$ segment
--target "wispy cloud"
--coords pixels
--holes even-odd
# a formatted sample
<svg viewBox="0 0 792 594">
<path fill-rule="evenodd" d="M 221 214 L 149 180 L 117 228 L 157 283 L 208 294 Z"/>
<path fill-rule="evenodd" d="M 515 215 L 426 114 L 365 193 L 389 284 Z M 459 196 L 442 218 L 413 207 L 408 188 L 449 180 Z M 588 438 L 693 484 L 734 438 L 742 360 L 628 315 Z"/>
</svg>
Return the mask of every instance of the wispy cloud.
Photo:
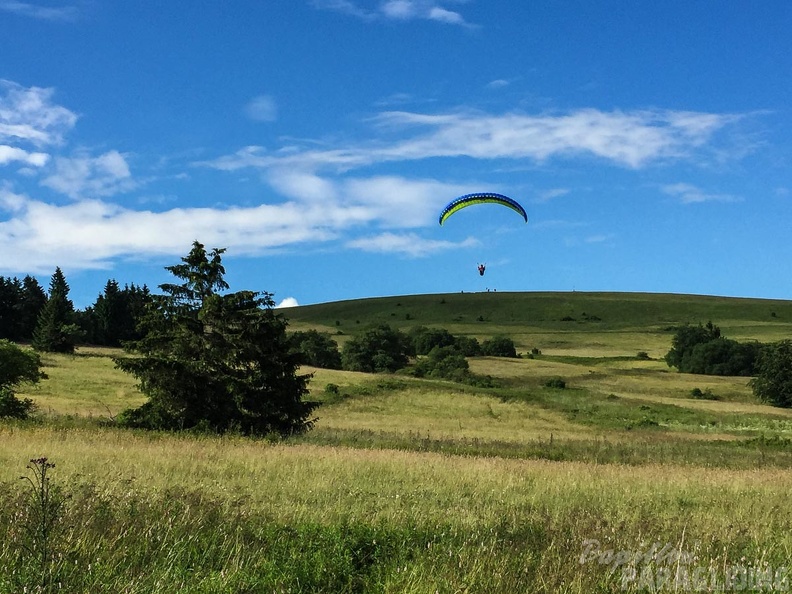
<svg viewBox="0 0 792 594">
<path fill-rule="evenodd" d="M 136 183 L 132 178 L 130 170 L 125 158 L 118 151 L 113 150 L 94 158 L 84 154 L 69 158 L 59 157 L 55 159 L 54 172 L 42 181 L 42 185 L 49 187 L 74 199 L 89 197 L 105 197 L 136 188 Z"/>
<path fill-rule="evenodd" d="M 0 272 L 46 272 L 59 263 L 68 262 L 71 269 L 96 269 L 109 267 L 115 258 L 141 259 L 164 254 L 173 255 L 181 253 L 197 237 L 214 245 L 223 245 L 241 255 L 249 255 L 294 244 L 326 241 L 336 236 L 327 217 L 338 227 L 343 227 L 343 212 L 334 217 L 327 210 L 289 203 L 243 208 L 178 208 L 160 212 L 145 210 L 137 211 L 99 200 L 81 200 L 65 205 L 50 204 L 0 188 L 0 209 L 10 212 L 11 217 L 0 222 Z"/>
<path fill-rule="evenodd" d="M 52 104 L 53 89 L 49 88 L 31 87 L 27 88 L 10 81 L 0 79 L 0 141 L 11 143 L 20 143 L 31 144 L 37 147 L 62 144 L 64 135 L 73 128 L 77 120 L 77 115 L 64 107 Z"/>
<path fill-rule="evenodd" d="M 413 233 L 401 234 L 387 232 L 374 236 L 361 238 L 346 242 L 347 247 L 358 249 L 369 252 L 382 253 L 394 253 L 414 257 L 424 257 L 442 251 L 446 251 L 463 247 L 473 247 L 480 244 L 475 238 L 469 238 L 461 242 L 425 239 Z"/>
<path fill-rule="evenodd" d="M 0 0 L 0 11 L 7 12 L 27 17 L 44 20 L 55 21 L 73 21 L 77 19 L 79 15 L 79 9 L 75 6 L 47 7 L 35 4 L 11 0 Z"/>
<path fill-rule="evenodd" d="M 511 84 L 509 80 L 503 79 L 496 79 L 487 83 L 486 87 L 490 89 L 499 89 L 507 87 Z"/>
<path fill-rule="evenodd" d="M 0 145 L 0 165 L 6 165 L 12 162 L 19 162 L 23 164 L 35 167 L 41 167 L 46 164 L 49 159 L 49 155 L 45 153 L 35 152 L 29 152 L 19 148 L 6 145 Z"/>
<path fill-rule="evenodd" d="M 160 255 L 179 255 L 197 237 L 206 242 L 227 247 L 239 255 L 254 255 L 270 250 L 337 241 L 373 229 L 403 229 L 435 223 L 435 214 L 441 203 L 459 189 L 430 181 L 416 181 L 393 177 L 383 177 L 323 182 L 320 178 L 296 175 L 290 179 L 284 173 L 276 184 L 290 199 L 284 202 L 247 207 L 207 208 L 175 208 L 161 211 L 135 210 L 97 199 L 80 199 L 66 205 L 52 204 L 11 191 L 8 185 L 0 186 L 0 215 L 5 210 L 7 217 L 0 216 L 0 273 L 44 272 L 63 262 L 68 262 L 71 269 L 107 268 L 116 259 L 143 259 Z M 415 236 L 386 232 L 375 238 L 352 239 L 344 244 L 351 249 L 400 253 L 415 257 L 461 245 L 471 245 L 472 239 L 458 244 L 425 240 Z M 317 199 L 317 183 L 328 190 L 327 199 Z"/>
<path fill-rule="evenodd" d="M 448 1 L 444 2 L 437 0 L 386 0 L 382 2 L 375 8 L 368 8 L 361 6 L 360 2 L 354 2 L 350 0 L 312 0 L 311 4 L 318 9 L 334 11 L 370 21 L 383 20 L 399 21 L 428 20 L 446 24 L 469 27 L 471 26 L 459 12 L 447 8 Z"/>
<path fill-rule="evenodd" d="M 346 171 L 386 162 L 409 161 L 441 157 L 467 157 L 484 160 L 501 159 L 544 161 L 553 158 L 591 156 L 622 166 L 637 169 L 660 160 L 689 158 L 710 141 L 715 133 L 739 119 L 738 115 L 664 111 L 606 112 L 594 109 L 582 109 L 557 115 L 497 114 L 465 113 L 427 114 L 399 111 L 382 112 L 373 122 L 380 137 L 357 145 L 320 150 L 314 149 L 294 150 L 287 154 L 267 153 L 259 147 L 246 147 L 235 153 L 201 164 L 225 170 L 253 167 L 266 168 L 277 166 L 297 167 L 310 170 L 324 168 Z M 388 140 L 400 135 L 402 139 Z"/>
<path fill-rule="evenodd" d="M 271 122 L 277 120 L 277 105 L 273 97 L 266 95 L 260 95 L 249 101 L 244 110 L 247 117 L 255 121 L 264 122 Z"/>
<path fill-rule="evenodd" d="M 678 183 L 676 184 L 667 185 L 662 188 L 663 192 L 678 199 L 682 203 L 687 204 L 709 202 L 737 202 L 742 201 L 741 197 L 730 194 L 709 193 L 693 185 L 685 183 Z"/>
<path fill-rule="evenodd" d="M 584 238 L 583 242 L 590 244 L 595 244 L 604 243 L 608 242 L 616 236 L 613 234 L 608 234 L 602 233 L 588 236 Z"/>
<path fill-rule="evenodd" d="M 541 191 L 534 200 L 534 202 L 541 203 L 545 203 L 555 199 L 562 196 L 568 195 L 570 192 L 570 190 L 566 188 L 555 188 L 547 190 Z"/>
</svg>

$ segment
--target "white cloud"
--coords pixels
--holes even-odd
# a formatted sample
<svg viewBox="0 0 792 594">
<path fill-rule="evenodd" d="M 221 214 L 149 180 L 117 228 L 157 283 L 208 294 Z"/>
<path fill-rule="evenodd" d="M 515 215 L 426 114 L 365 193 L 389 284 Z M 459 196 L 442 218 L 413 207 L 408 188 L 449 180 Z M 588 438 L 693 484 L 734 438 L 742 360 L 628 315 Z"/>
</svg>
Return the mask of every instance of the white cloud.
<svg viewBox="0 0 792 594">
<path fill-rule="evenodd" d="M 510 81 L 503 79 L 496 79 L 487 83 L 486 87 L 490 89 L 498 89 L 506 87 L 510 85 Z"/>
<path fill-rule="evenodd" d="M 0 145 L 0 165 L 6 165 L 12 162 L 20 162 L 24 164 L 36 167 L 41 167 L 45 165 L 49 159 L 49 155 L 45 153 L 35 152 L 32 153 L 19 148 L 6 145 Z"/>
<path fill-rule="evenodd" d="M 2 0 L 0 3 L 0 11 L 3 11 L 19 15 L 43 20 L 60 21 L 71 21 L 76 19 L 79 14 L 77 7 L 73 6 L 51 7 L 46 7 L 15 0 Z"/>
<path fill-rule="evenodd" d="M 293 297 L 286 297 L 275 306 L 276 309 L 281 308 L 295 307 L 299 306 L 297 299 Z"/>
<path fill-rule="evenodd" d="M 584 240 L 585 243 L 604 243 L 609 241 L 614 238 L 614 234 L 596 234 L 586 237 Z"/>
<path fill-rule="evenodd" d="M 73 128 L 78 116 L 66 108 L 51 103 L 53 89 L 34 87 L 26 88 L 7 80 L 0 80 L 0 141 L 17 143 L 22 142 L 31 144 L 38 147 L 50 145 L 58 145 L 62 143 L 64 134 Z"/>
<path fill-rule="evenodd" d="M 431 7 L 428 14 L 428 19 L 450 24 L 459 25 L 466 25 L 465 21 L 461 14 L 439 7 Z"/>
<path fill-rule="evenodd" d="M 399 176 L 353 177 L 337 180 L 321 177 L 313 173 L 296 170 L 275 169 L 271 171 L 267 179 L 278 192 L 290 198 L 321 207 L 333 212 L 341 211 L 361 221 L 369 221 L 384 227 L 398 228 L 423 226 L 435 223 L 437 214 L 450 198 L 465 193 L 466 186 L 444 183 L 434 180 L 409 179 Z"/>
<path fill-rule="evenodd" d="M 312 5 L 317 8 L 334 11 L 354 16 L 368 21 L 383 20 L 403 21 L 420 20 L 429 20 L 451 25 L 470 26 L 460 13 L 445 8 L 442 4 L 449 3 L 436 0 L 385 0 L 375 9 L 362 8 L 359 3 L 348 0 L 313 0 Z"/>
<path fill-rule="evenodd" d="M 380 8 L 381 12 L 388 18 L 403 20 L 413 18 L 418 14 L 416 3 L 410 0 L 387 0 Z"/>
<path fill-rule="evenodd" d="M 227 247 L 236 254 L 249 255 L 294 244 L 327 241 L 336 237 L 336 230 L 359 222 L 354 213 L 332 212 L 332 208 L 310 208 L 290 202 L 276 205 L 264 205 L 248 208 L 178 208 L 160 212 L 146 210 L 136 211 L 98 200 L 83 200 L 62 206 L 50 204 L 12 193 L 8 189 L 0 191 L 0 206 L 12 213 L 12 217 L 0 222 L 0 270 L 8 272 L 41 272 L 67 261 L 72 269 L 109 267 L 113 258 L 144 258 L 163 254 L 178 255 L 198 237 L 204 242 Z"/>
<path fill-rule="evenodd" d="M 245 113 L 251 120 L 262 122 L 271 122 L 277 120 L 277 105 L 274 99 L 268 95 L 263 95 L 253 98 L 245 107 Z"/>
<path fill-rule="evenodd" d="M 693 185 L 685 183 L 679 183 L 675 184 L 667 185 L 662 188 L 663 192 L 679 199 L 682 203 L 687 204 L 709 202 L 738 202 L 742 200 L 740 197 L 729 194 L 722 194 L 708 193 Z"/>
<path fill-rule="evenodd" d="M 268 174 L 268 182 L 281 194 L 288 197 L 310 202 L 317 201 L 335 201 L 338 196 L 338 190 L 336 184 L 332 181 L 321 177 L 313 173 L 298 170 L 286 169 L 274 169 Z"/>
<path fill-rule="evenodd" d="M 62 157 L 55 158 L 55 171 L 41 182 L 44 186 L 49 187 L 74 199 L 78 199 L 86 197 L 104 197 L 133 189 L 136 185 L 132 178 L 129 167 L 124 157 L 117 151 L 113 150 L 97 157 L 82 155 L 70 158 Z"/>
<path fill-rule="evenodd" d="M 425 239 L 415 234 L 397 234 L 388 232 L 379 235 L 352 240 L 346 243 L 347 247 L 355 248 L 363 251 L 379 253 L 395 253 L 415 257 L 423 257 L 437 252 L 455 249 L 462 247 L 472 247 L 480 244 L 473 238 L 469 238 L 461 242 L 455 242 Z"/>
<path fill-rule="evenodd" d="M 349 0 L 313 0 L 312 5 L 319 9 L 329 10 L 351 15 L 364 19 L 369 19 L 375 16 L 373 12 L 359 7 L 357 4 Z"/>
<path fill-rule="evenodd" d="M 196 237 L 203 242 L 227 247 L 237 255 L 254 255 L 265 251 L 298 245 L 336 241 L 342 236 L 352 236 L 360 230 L 374 227 L 394 229 L 436 225 L 436 214 L 449 197 L 460 192 L 461 188 L 429 180 L 412 180 L 391 176 L 328 181 L 313 175 L 282 174 L 277 186 L 293 197 L 292 201 L 248 207 L 211 208 L 176 208 L 162 211 L 134 210 L 96 199 L 78 199 L 67 205 L 51 204 L 12 192 L 9 185 L 0 186 L 0 208 L 10 215 L 0 222 L 0 274 L 11 272 L 44 272 L 67 261 L 71 269 L 104 268 L 117 258 L 146 258 L 159 255 L 181 255 Z M 416 236 L 385 233 L 379 236 L 349 242 L 347 247 L 372 251 L 403 253 L 414 257 L 454 247 L 475 245 L 473 238 L 461 243 L 427 240 Z M 321 199 L 321 188 L 326 188 L 329 198 Z"/>
<path fill-rule="evenodd" d="M 660 160 L 690 158 L 696 150 L 710 142 L 714 134 L 737 119 L 735 115 L 665 111 L 604 112 L 595 109 L 582 109 L 558 115 L 451 113 L 434 115 L 408 112 L 384 112 L 374 120 L 383 136 L 380 140 L 326 150 L 310 149 L 292 151 L 286 154 L 266 153 L 259 147 L 246 147 L 234 154 L 201 164 L 224 170 L 232 170 L 247 167 L 293 167 L 309 170 L 328 168 L 341 172 L 381 163 L 444 157 L 448 158 L 467 157 L 484 160 L 501 159 L 545 161 L 551 158 L 582 156 L 594 156 L 624 167 L 639 168 Z M 388 135 L 402 135 L 403 139 L 387 140 Z"/>
<path fill-rule="evenodd" d="M 534 202 L 544 203 L 569 194 L 570 190 L 566 188 L 555 188 L 540 192 L 538 196 L 535 198 Z"/>
</svg>

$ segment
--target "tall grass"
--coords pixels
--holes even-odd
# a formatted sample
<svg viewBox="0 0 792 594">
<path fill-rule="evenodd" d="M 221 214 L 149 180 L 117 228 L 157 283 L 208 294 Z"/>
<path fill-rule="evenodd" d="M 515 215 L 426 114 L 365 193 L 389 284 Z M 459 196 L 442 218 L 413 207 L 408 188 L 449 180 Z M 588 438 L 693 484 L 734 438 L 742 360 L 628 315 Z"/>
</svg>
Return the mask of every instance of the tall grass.
<svg viewBox="0 0 792 594">
<path fill-rule="evenodd" d="M 772 470 L 738 471 L 649 464 L 641 467 L 452 456 L 428 453 L 274 444 L 243 439 L 141 435 L 110 430 L 64 434 L 41 428 L 2 433 L 2 481 L 0 571 L 6 592 L 15 591 L 14 514 L 20 505 L 20 487 L 14 480 L 21 453 L 59 448 L 55 478 L 71 494 L 63 524 L 68 527 L 58 548 L 64 562 L 58 579 L 72 591 L 168 592 L 312 591 L 364 592 L 445 591 L 500 592 L 590 592 L 615 590 L 622 576 L 596 561 L 579 563 L 585 540 L 598 540 L 602 549 L 645 551 L 656 542 L 696 554 L 698 565 L 724 566 L 742 561 L 779 567 L 786 563 L 792 541 L 790 519 L 784 513 L 792 475 Z"/>
</svg>

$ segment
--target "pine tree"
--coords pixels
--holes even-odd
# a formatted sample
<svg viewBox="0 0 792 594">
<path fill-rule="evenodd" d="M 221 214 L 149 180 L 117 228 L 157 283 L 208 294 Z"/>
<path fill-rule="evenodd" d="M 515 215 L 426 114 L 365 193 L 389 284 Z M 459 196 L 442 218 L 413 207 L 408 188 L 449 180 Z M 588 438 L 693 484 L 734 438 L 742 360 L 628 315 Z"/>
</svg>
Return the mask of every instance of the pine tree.
<svg viewBox="0 0 792 594">
<path fill-rule="evenodd" d="M 68 299 L 69 287 L 61 270 L 58 266 L 51 278 L 48 299 L 39 316 L 33 338 L 33 345 L 36 350 L 51 352 L 73 353 L 78 329 L 74 322 L 75 316 L 73 303 Z"/>
<path fill-rule="evenodd" d="M 19 307 L 18 314 L 20 329 L 21 339 L 26 340 L 32 340 L 37 324 L 37 320 L 47 301 L 47 295 L 36 278 L 26 274 L 22 282 L 22 297 Z"/>
<path fill-rule="evenodd" d="M 93 308 L 96 326 L 96 342 L 101 345 L 112 346 L 120 346 L 121 336 L 125 322 L 126 314 L 125 300 L 116 280 L 111 279 L 106 282 L 103 294 L 99 296 Z"/>
<path fill-rule="evenodd" d="M 140 390 L 150 398 L 142 407 L 123 413 L 121 421 L 132 426 L 161 429 L 203 428 L 219 432 L 234 430 L 247 434 L 287 434 L 304 431 L 312 426 L 310 415 L 316 404 L 302 400 L 307 393 L 308 375 L 298 375 L 299 355 L 290 352 L 285 320 L 274 312 L 272 294 L 243 291 L 224 295 L 219 292 L 227 289 L 221 257 L 224 250 L 215 249 L 209 255 L 200 242 L 195 242 L 189 255 L 182 259 L 183 264 L 165 268 L 183 282 L 159 285 L 165 294 L 151 296 L 151 304 L 141 322 L 142 338 L 128 347 L 136 356 L 116 359 L 116 366 L 138 378 Z"/>
<path fill-rule="evenodd" d="M 19 340 L 21 337 L 21 331 L 18 314 L 17 314 L 22 297 L 22 289 L 21 284 L 17 278 L 10 278 L 0 277 L 0 339 Z"/>
</svg>

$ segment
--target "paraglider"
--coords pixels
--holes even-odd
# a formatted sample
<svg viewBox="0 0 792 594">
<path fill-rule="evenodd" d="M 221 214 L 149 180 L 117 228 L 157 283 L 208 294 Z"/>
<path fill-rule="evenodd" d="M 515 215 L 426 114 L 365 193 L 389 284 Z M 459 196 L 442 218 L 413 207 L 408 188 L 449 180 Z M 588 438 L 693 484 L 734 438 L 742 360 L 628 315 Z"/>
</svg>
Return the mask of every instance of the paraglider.
<svg viewBox="0 0 792 594">
<path fill-rule="evenodd" d="M 439 217 L 439 224 L 443 225 L 446 220 L 453 214 L 464 208 L 473 205 L 490 203 L 503 205 L 513 210 L 523 217 L 527 224 L 528 218 L 526 212 L 522 206 L 516 201 L 509 197 L 501 194 L 490 192 L 481 192 L 463 195 L 453 200 L 444 208 Z"/>
<path fill-rule="evenodd" d="M 441 212 L 439 218 L 439 224 L 442 226 L 449 217 L 460 210 L 469 206 L 481 204 L 497 204 L 509 208 L 519 214 L 527 224 L 528 218 L 525 209 L 515 200 L 505 195 L 492 192 L 478 192 L 463 195 L 456 198 L 449 203 Z M 480 276 L 484 276 L 486 269 L 486 264 L 478 264 L 477 269 Z"/>
</svg>

